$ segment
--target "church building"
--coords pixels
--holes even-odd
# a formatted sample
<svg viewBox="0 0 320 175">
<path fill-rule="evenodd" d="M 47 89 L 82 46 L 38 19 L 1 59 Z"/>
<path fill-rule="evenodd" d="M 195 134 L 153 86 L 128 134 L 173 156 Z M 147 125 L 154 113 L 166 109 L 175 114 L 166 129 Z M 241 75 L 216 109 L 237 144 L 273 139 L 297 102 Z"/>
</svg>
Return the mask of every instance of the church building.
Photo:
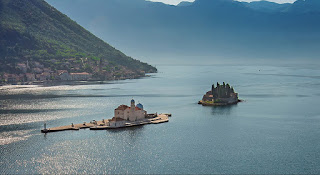
<svg viewBox="0 0 320 175">
<path fill-rule="evenodd" d="M 132 98 L 130 107 L 126 105 L 121 105 L 117 108 L 116 108 L 114 112 L 114 116 L 115 120 L 120 119 L 131 121 L 135 121 L 140 120 L 146 118 L 147 114 L 147 111 L 143 110 L 143 105 L 139 103 L 140 104 L 135 105 L 135 102 Z"/>
</svg>

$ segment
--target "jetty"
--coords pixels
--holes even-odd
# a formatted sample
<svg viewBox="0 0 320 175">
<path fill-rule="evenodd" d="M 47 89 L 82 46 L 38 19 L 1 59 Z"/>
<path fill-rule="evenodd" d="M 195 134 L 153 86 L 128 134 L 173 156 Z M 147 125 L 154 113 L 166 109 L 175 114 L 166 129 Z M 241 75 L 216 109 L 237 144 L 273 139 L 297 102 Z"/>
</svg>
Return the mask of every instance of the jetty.
<svg viewBox="0 0 320 175">
<path fill-rule="evenodd" d="M 111 125 L 112 120 L 106 120 L 96 121 L 94 120 L 88 123 L 84 122 L 85 123 L 66 125 L 67 126 L 62 126 L 50 128 L 46 128 L 45 124 L 45 128 L 40 131 L 43 133 L 56 132 L 61 131 L 74 130 L 78 130 L 88 128 L 91 130 L 102 130 L 113 129 L 129 127 L 144 125 L 149 124 L 157 124 L 167 122 L 169 121 L 169 115 L 171 116 L 171 114 L 148 114 L 148 115 L 149 116 L 144 119 L 135 121 L 127 121 L 122 125 L 115 126 Z"/>
</svg>

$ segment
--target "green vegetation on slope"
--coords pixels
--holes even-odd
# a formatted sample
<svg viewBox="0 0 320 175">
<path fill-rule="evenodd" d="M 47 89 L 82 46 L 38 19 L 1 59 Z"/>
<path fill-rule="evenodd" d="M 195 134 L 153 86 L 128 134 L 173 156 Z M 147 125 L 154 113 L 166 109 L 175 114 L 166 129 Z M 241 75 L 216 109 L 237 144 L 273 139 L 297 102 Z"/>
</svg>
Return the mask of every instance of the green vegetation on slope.
<svg viewBox="0 0 320 175">
<path fill-rule="evenodd" d="M 129 57 L 125 55 L 89 32 L 72 20 L 49 5 L 43 0 L 0 0 L 0 57 L 1 63 L 0 68 L 0 72 L 17 73 L 16 63 L 37 62 L 52 70 L 65 69 L 71 72 L 87 71 L 91 73 L 96 74 L 103 77 L 102 71 L 109 76 L 114 76 L 114 74 L 140 74 L 144 72 L 156 72 L 156 68 Z M 70 59 L 73 60 L 72 64 L 68 64 Z"/>
</svg>

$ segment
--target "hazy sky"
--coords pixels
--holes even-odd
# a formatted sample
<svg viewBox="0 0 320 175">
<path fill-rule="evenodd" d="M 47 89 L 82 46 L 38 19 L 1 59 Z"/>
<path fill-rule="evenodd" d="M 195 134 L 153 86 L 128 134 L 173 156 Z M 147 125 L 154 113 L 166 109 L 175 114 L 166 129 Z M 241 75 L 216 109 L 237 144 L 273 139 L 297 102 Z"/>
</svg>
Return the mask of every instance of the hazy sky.
<svg viewBox="0 0 320 175">
<path fill-rule="evenodd" d="M 153 1 L 162 2 L 164 3 L 176 5 L 182 1 L 187 1 L 191 2 L 195 0 L 150 0 Z M 268 0 L 268 1 L 280 3 L 289 3 L 287 2 L 291 3 L 297 1 L 295 0 Z M 260 1 L 258 0 L 238 0 L 240 1 L 244 1 L 248 2 L 255 1 Z"/>
</svg>

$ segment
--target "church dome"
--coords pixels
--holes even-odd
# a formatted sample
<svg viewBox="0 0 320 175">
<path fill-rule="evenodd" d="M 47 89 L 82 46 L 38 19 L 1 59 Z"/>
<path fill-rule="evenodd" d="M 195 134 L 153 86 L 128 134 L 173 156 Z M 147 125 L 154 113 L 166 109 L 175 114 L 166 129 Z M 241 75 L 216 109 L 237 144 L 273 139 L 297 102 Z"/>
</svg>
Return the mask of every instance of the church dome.
<svg viewBox="0 0 320 175">
<path fill-rule="evenodd" d="M 143 105 L 140 103 L 135 106 L 141 109 L 143 109 Z"/>
</svg>

